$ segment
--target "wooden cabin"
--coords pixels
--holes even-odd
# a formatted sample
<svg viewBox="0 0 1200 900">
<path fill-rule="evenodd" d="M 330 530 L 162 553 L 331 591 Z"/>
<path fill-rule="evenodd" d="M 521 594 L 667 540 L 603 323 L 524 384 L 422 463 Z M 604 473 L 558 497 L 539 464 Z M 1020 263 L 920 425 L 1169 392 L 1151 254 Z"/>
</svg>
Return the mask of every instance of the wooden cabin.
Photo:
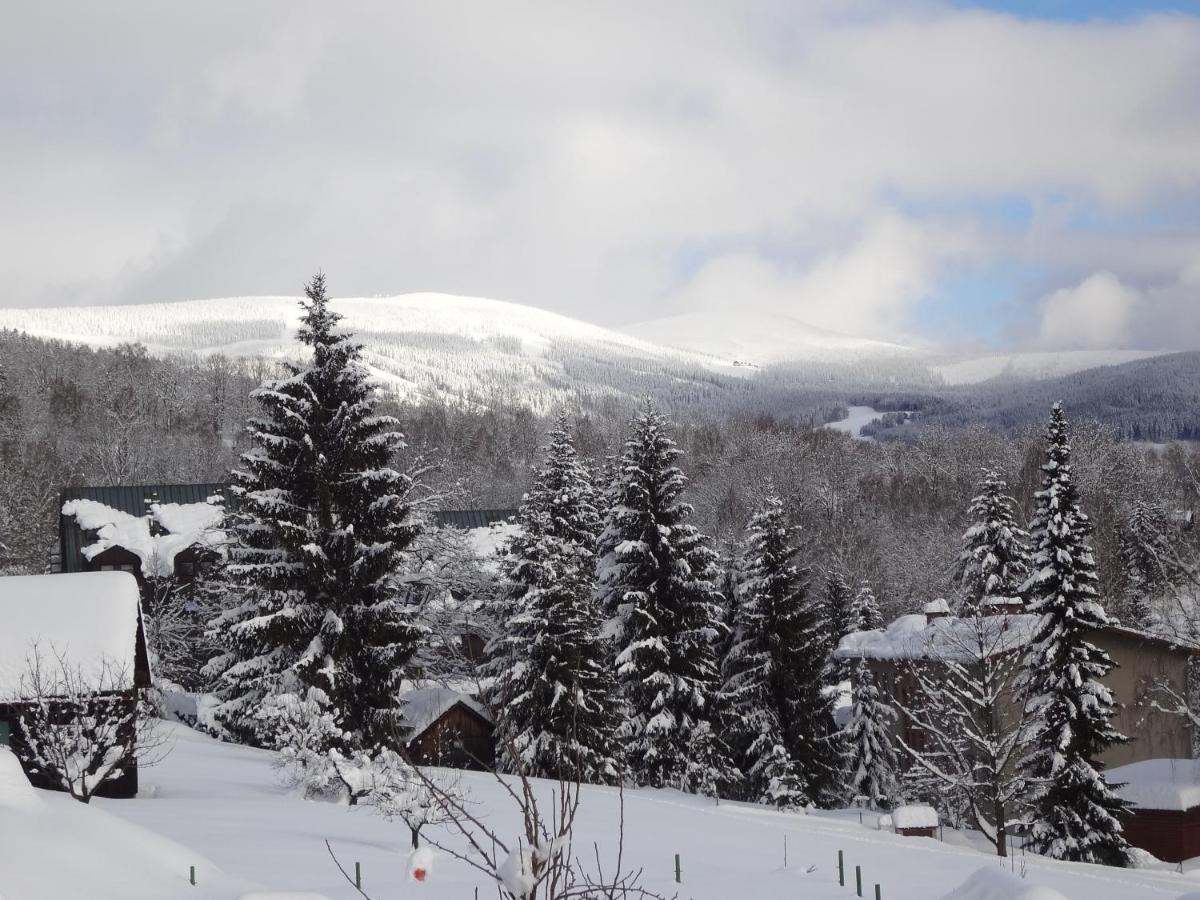
<svg viewBox="0 0 1200 900">
<path fill-rule="evenodd" d="M 10 747 L 21 761 L 33 786 L 58 790 L 58 786 L 29 763 L 27 738 L 22 721 L 31 708 L 30 665 L 37 657 L 53 690 L 54 673 L 68 665 L 77 683 L 94 685 L 96 701 L 115 702 L 124 716 L 135 712 L 141 690 L 150 686 L 151 680 L 147 649 L 141 624 L 139 586 L 131 574 L 123 572 L 90 572 L 54 575 L 0 577 L 0 744 Z M 135 796 L 138 789 L 137 760 L 132 751 L 122 763 L 122 775 L 100 786 L 97 796 L 127 798 Z"/>
<path fill-rule="evenodd" d="M 413 764 L 477 770 L 491 769 L 495 765 L 496 749 L 493 718 L 471 695 L 447 687 L 433 686 L 412 689 L 401 696 L 405 702 L 404 721 L 408 731 L 404 746 Z"/>
<path fill-rule="evenodd" d="M 1166 759 L 1149 760 L 1109 769 L 1106 776 L 1120 797 L 1133 805 L 1131 812 L 1122 822 L 1125 836 L 1131 845 L 1147 851 L 1160 860 L 1176 863 L 1200 856 L 1200 761 L 1189 759 Z"/>
</svg>

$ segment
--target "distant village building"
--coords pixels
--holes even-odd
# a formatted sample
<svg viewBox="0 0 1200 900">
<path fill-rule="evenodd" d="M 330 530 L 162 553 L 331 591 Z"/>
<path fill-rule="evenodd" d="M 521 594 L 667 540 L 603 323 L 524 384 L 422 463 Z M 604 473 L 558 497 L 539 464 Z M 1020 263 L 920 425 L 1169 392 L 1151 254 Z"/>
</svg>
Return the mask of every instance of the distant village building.
<svg viewBox="0 0 1200 900">
<path fill-rule="evenodd" d="M 1134 805 L 1131 815 L 1123 821 L 1125 836 L 1132 845 L 1147 851 L 1162 861 L 1177 863 L 1200 856 L 1200 761 L 1189 759 L 1155 759 L 1110 769 L 1106 774 L 1109 781 L 1117 786 L 1116 793 Z"/>
<path fill-rule="evenodd" d="M 21 757 L 26 738 L 22 722 L 31 709 L 29 671 L 35 655 L 44 667 L 57 667 L 60 657 L 76 676 L 77 683 L 94 685 L 97 699 L 115 700 L 123 716 L 135 712 L 140 690 L 150 686 L 151 678 L 148 657 L 140 620 L 138 584 L 130 574 L 115 572 L 0 577 L 0 745 L 10 746 Z M 138 787 L 137 763 L 132 751 L 122 763 L 123 775 L 104 784 L 96 791 L 99 796 L 128 798 L 136 795 Z M 51 790 L 59 787 L 31 769 L 27 773 L 34 786 Z"/>
<path fill-rule="evenodd" d="M 1140 702 L 1149 686 L 1157 684 L 1167 685 L 1181 696 L 1187 696 L 1189 660 L 1198 652 L 1194 647 L 1134 629 L 1113 625 L 1094 632 L 1089 640 L 1109 654 L 1116 666 L 1103 680 L 1119 705 L 1113 725 L 1130 740 L 1107 749 L 1099 760 L 1109 768 L 1152 759 L 1192 757 L 1191 724 L 1183 717 L 1152 708 Z M 880 690 L 890 697 L 898 713 L 894 726 L 897 736 L 915 750 L 924 750 L 928 743 L 920 728 L 902 710 L 920 706 L 920 685 L 913 667 L 937 666 L 950 657 L 966 663 L 975 642 L 975 622 L 950 615 L 944 601 L 929 603 L 924 614 L 900 616 L 885 629 L 849 634 L 836 651 L 839 658 L 868 660 Z M 1025 613 L 1020 605 L 989 606 L 989 626 L 997 632 L 986 644 L 995 653 L 1022 653 L 1033 635 L 1039 617 Z"/>
</svg>

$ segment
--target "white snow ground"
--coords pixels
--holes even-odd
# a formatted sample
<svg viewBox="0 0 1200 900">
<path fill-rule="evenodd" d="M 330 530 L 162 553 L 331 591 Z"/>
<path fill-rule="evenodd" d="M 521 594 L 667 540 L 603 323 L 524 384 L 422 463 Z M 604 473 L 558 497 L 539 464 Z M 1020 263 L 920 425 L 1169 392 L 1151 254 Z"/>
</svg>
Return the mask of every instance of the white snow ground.
<svg viewBox="0 0 1200 900">
<path fill-rule="evenodd" d="M 85 896 L 93 900 L 151 900 L 237 898 L 253 891 L 311 892 L 335 900 L 357 896 L 327 857 L 323 843 L 328 838 L 345 864 L 362 863 L 365 890 L 376 898 L 427 898 L 445 900 L 496 896 L 479 875 L 451 859 L 437 857 L 425 883 L 407 879 L 408 831 L 370 811 L 292 797 L 276 784 L 269 753 L 220 743 L 176 725 L 174 751 L 157 766 L 142 771 L 144 796 L 136 800 L 97 800 L 88 808 L 60 794 L 37 792 L 41 809 L 33 809 L 0 777 L 0 891 L 7 900 L 54 900 Z M 969 847 L 875 831 L 870 814 L 861 826 L 856 814 L 789 815 L 743 804 L 723 804 L 670 791 L 639 790 L 626 793 L 626 860 L 645 869 L 644 886 L 691 900 L 795 900 L 848 900 L 853 897 L 853 866 L 862 865 L 867 897 L 879 881 L 885 900 L 1050 900 L 1173 900 L 1195 889 L 1196 881 L 1171 871 L 1122 871 L 1026 858 L 1026 879 L 975 875 L 979 870 L 999 868 L 997 860 Z M 618 813 L 617 791 L 588 787 L 581 811 L 578 849 L 590 856 L 592 840 L 606 857 L 614 851 Z M 489 776 L 468 773 L 462 781 L 491 823 L 516 823 Z M 849 868 L 848 887 L 837 886 L 836 856 L 843 849 Z M 673 856 L 681 853 L 682 884 L 673 884 Z M 196 865 L 198 886 L 188 885 L 188 866 Z M 782 865 L 786 837 L 789 865 Z"/>
</svg>

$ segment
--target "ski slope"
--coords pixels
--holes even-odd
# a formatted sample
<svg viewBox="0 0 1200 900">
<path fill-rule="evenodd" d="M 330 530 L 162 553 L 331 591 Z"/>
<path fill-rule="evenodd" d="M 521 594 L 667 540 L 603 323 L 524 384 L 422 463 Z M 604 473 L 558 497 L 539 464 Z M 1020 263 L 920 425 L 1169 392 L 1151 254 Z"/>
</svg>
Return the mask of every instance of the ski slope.
<svg viewBox="0 0 1200 900">
<path fill-rule="evenodd" d="M 142 770 L 143 795 L 135 800 L 97 800 L 87 807 L 61 795 L 38 791 L 32 810 L 0 777 L 0 891 L 7 900 L 52 900 L 86 896 L 92 900 L 151 900 L 237 898 L 253 891 L 311 892 L 332 900 L 358 896 L 337 872 L 322 843 L 328 839 L 344 864 L 361 863 L 365 890 L 373 897 L 454 900 L 496 896 L 484 877 L 451 858 L 436 857 L 426 882 L 418 884 L 407 876 L 408 832 L 402 825 L 381 820 L 372 810 L 293 798 L 275 783 L 271 753 L 220 743 L 180 726 L 171 726 L 175 748 L 159 765 Z M 1071 900 L 1176 900 L 1197 882 L 1172 871 L 1125 871 L 1025 858 L 1025 880 L 986 875 L 989 894 L 959 891 L 979 870 L 999 868 L 996 859 L 974 848 L 876 831 L 869 813 L 861 826 L 855 813 L 789 814 L 743 804 L 722 804 L 672 791 L 638 790 L 625 793 L 625 861 L 644 870 L 643 885 L 660 893 L 698 900 L 795 900 L 848 900 L 853 897 L 853 867 L 861 865 L 868 898 L 878 882 L 885 900 L 1014 900 L 1019 894 L 994 893 L 1006 882 L 1023 890 L 1041 886 Z M 615 788 L 586 788 L 579 819 L 578 850 L 591 858 L 593 840 L 606 858 L 615 852 L 620 799 Z M 477 813 L 516 837 L 516 815 L 491 777 L 470 772 L 462 779 Z M 837 886 L 837 850 L 845 852 L 851 887 Z M 681 883 L 674 883 L 674 856 L 681 857 Z M 188 884 L 188 867 L 195 865 L 198 884 Z"/>
</svg>

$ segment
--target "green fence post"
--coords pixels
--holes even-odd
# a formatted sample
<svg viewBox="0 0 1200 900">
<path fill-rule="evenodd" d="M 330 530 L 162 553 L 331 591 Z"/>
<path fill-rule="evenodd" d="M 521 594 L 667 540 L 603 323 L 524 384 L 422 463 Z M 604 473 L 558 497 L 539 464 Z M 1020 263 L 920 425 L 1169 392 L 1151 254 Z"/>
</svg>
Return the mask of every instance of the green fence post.
<svg viewBox="0 0 1200 900">
<path fill-rule="evenodd" d="M 881 900 L 881 887 L 878 883 L 874 885 L 875 893 L 875 900 Z"/>
<path fill-rule="evenodd" d="M 189 867 L 189 881 L 192 886 L 196 886 L 196 874 L 195 865 Z"/>
<path fill-rule="evenodd" d="M 361 889 L 362 885 L 361 870 L 361 864 L 357 860 L 355 863 L 355 883 L 356 889 Z"/>
<path fill-rule="evenodd" d="M 845 884 L 844 855 L 842 850 L 838 850 L 838 870 L 839 886 L 844 886 Z"/>
<path fill-rule="evenodd" d="M 675 883 L 681 883 L 681 865 L 680 854 L 676 853 L 674 856 L 675 868 Z"/>
<path fill-rule="evenodd" d="M 856 883 L 856 895 L 861 898 L 863 896 L 862 889 L 862 879 L 861 866 L 856 865 L 855 869 Z"/>
</svg>

